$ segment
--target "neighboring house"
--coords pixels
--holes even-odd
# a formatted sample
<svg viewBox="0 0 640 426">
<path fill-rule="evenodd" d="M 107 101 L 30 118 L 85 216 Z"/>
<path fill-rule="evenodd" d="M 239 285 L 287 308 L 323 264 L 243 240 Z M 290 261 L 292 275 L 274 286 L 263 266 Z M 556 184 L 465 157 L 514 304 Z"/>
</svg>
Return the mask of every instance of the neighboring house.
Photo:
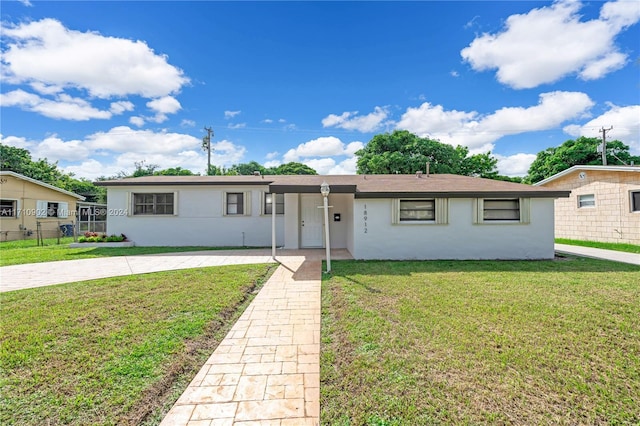
<svg viewBox="0 0 640 426">
<path fill-rule="evenodd" d="M 570 197 L 557 199 L 555 203 L 556 222 L 555 227 L 555 235 L 559 238 L 605 242 L 640 244 L 640 166 L 608 166 L 586 165 L 572 167 L 535 184 L 535 186 L 564 191 L 571 191 Z"/>
<path fill-rule="evenodd" d="M 79 195 L 11 171 L 0 171 L 0 240 L 5 241 L 36 237 L 38 230 L 43 238 L 58 237 L 61 226 L 73 225 L 75 221 L 76 203 L 85 198 Z"/>
<path fill-rule="evenodd" d="M 137 245 L 202 246 L 277 246 L 286 249 L 325 247 L 321 183 L 330 184 L 329 206 L 330 247 L 346 249 L 357 259 L 546 259 L 554 257 L 554 198 L 569 196 L 569 191 L 560 191 L 507 182 L 454 175 L 364 175 L 214 176 L 155 176 L 96 182 L 108 188 L 108 227 L 111 233 L 123 233 Z"/>
</svg>

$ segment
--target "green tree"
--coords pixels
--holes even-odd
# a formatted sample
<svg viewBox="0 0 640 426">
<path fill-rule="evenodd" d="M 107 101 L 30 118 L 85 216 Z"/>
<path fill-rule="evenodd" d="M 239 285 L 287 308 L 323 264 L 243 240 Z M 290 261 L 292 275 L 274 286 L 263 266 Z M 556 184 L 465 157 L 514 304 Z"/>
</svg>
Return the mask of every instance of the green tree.
<svg viewBox="0 0 640 426">
<path fill-rule="evenodd" d="M 153 175 L 175 176 L 192 176 L 197 175 L 190 170 L 181 168 L 182 167 L 173 167 L 175 168 L 170 168 L 157 171 L 154 171 Z"/>
<path fill-rule="evenodd" d="M 22 148 L 18 148 L 0 144 L 0 162 L 2 170 L 9 170 L 40 181 L 77 194 L 85 197 L 86 201 L 95 202 L 106 202 L 106 189 L 104 188 L 95 186 L 91 181 L 84 178 L 76 179 L 72 173 L 66 173 L 58 169 L 57 163 L 51 163 L 46 159 L 33 160 L 29 151 Z"/>
<path fill-rule="evenodd" d="M 261 165 L 255 161 L 251 161 L 247 163 L 243 163 L 232 165 L 229 169 L 227 174 L 232 175 L 253 175 L 256 171 L 262 173 L 260 174 L 265 174 L 266 169 Z"/>
<path fill-rule="evenodd" d="M 568 140 L 558 147 L 551 147 L 539 152 L 530 167 L 524 181 L 528 183 L 536 183 L 553 175 L 576 165 L 602 165 L 602 156 L 598 149 L 602 141 L 598 138 L 581 137 L 575 140 Z M 640 156 L 632 156 L 629 151 L 629 147 L 620 141 L 615 139 L 614 141 L 607 142 L 607 163 L 610 165 L 619 165 L 630 164 L 631 162 L 640 163 Z"/>
<path fill-rule="evenodd" d="M 301 163 L 295 162 L 290 162 L 281 165 L 269 170 L 269 174 L 280 175 L 318 175 L 317 171 L 310 167 Z"/>
<path fill-rule="evenodd" d="M 362 174 L 388 174 L 399 173 L 408 174 L 426 170 L 426 164 L 429 163 L 430 172 L 457 174 L 470 176 L 491 177 L 497 176 L 497 160 L 488 153 L 483 154 L 469 155 L 468 148 L 461 146 L 456 147 L 427 138 L 421 138 L 405 130 L 397 130 L 392 133 L 381 134 L 374 136 L 364 148 L 356 152 L 357 160 L 357 173 Z"/>
</svg>

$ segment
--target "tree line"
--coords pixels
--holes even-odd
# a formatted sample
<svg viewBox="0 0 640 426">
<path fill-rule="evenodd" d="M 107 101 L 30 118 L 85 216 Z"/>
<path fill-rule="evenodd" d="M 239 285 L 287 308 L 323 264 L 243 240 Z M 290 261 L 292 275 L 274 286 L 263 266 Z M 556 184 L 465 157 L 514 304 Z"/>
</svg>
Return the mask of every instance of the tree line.
<svg viewBox="0 0 640 426">
<path fill-rule="evenodd" d="M 490 152 L 470 155 L 468 148 L 460 145 L 454 147 L 436 140 L 420 137 L 405 130 L 398 130 L 393 132 L 375 135 L 364 148 L 356 152 L 358 174 L 412 174 L 418 171 L 425 171 L 428 163 L 431 173 L 462 175 L 533 184 L 575 165 L 601 165 L 601 153 L 597 151 L 602 142 L 597 138 L 582 137 L 566 141 L 558 147 L 551 147 L 539 152 L 524 178 L 499 175 L 497 168 L 497 160 Z M 106 192 L 104 187 L 99 187 L 86 178 L 76 178 L 73 173 L 67 173 L 59 169 L 57 164 L 44 159 L 34 160 L 26 149 L 0 144 L 0 167 L 84 196 L 88 201 L 105 202 Z M 296 162 L 291 162 L 274 167 L 265 167 L 254 160 L 247 163 L 235 164 L 228 168 L 211 165 L 207 175 L 251 175 L 257 172 L 263 175 L 282 175 L 319 174 L 312 167 Z M 180 167 L 162 169 L 157 165 L 143 161 L 134 163 L 136 169 L 131 173 L 122 171 L 111 177 L 99 176 L 98 181 L 133 177 L 166 175 L 175 176 L 199 174 Z M 611 165 L 640 165 L 640 156 L 631 155 L 629 147 L 619 140 L 607 141 L 607 163 Z"/>
</svg>

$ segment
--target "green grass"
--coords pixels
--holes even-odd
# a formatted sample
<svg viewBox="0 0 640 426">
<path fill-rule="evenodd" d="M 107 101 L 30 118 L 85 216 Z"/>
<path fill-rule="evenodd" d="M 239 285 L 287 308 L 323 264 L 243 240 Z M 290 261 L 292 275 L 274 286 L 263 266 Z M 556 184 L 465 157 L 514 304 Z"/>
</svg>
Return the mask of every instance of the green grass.
<svg viewBox="0 0 640 426">
<path fill-rule="evenodd" d="M 207 247 L 195 246 L 173 247 L 164 246 L 109 248 L 100 247 L 70 248 L 68 244 L 74 241 L 72 237 L 61 238 L 62 244 L 57 244 L 57 239 L 44 240 L 45 246 L 37 246 L 36 240 L 24 240 L 5 242 L 0 243 L 0 266 L 55 261 L 117 256 L 124 256 L 181 252 L 208 250 L 235 249 L 241 249 L 245 247 Z"/>
<path fill-rule="evenodd" d="M 0 425 L 28 425 L 61 424 L 79 425 L 98 424 L 103 425 L 156 423 L 186 386 L 252 298 L 252 292 L 268 278 L 275 266 L 262 264 L 204 268 L 104 279 L 11 292 L 1 294 L 0 315 Z"/>
<path fill-rule="evenodd" d="M 640 424 L 640 271 L 637 266 L 597 260 L 567 257 L 557 261 L 458 261 L 386 262 L 340 261 L 334 263 L 332 274 L 324 276 L 322 293 L 321 394 L 321 424 L 329 425 L 524 424 Z"/>
<path fill-rule="evenodd" d="M 589 241 L 576 240 L 557 238 L 556 237 L 555 242 L 561 244 L 573 245 L 580 246 L 597 248 L 611 250 L 633 253 L 640 253 L 640 245 L 629 244 L 619 243 L 609 243 Z"/>
</svg>

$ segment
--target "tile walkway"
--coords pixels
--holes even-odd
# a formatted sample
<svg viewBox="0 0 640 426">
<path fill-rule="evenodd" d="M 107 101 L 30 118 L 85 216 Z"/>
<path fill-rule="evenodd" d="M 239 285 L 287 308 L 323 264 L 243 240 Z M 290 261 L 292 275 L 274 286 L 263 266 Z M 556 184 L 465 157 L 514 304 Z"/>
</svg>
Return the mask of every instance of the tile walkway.
<svg viewBox="0 0 640 426">
<path fill-rule="evenodd" d="M 232 426 L 313 426 L 319 424 L 319 371 L 321 296 L 320 292 L 322 256 L 319 251 L 298 252 L 298 256 L 277 256 L 281 264 L 174 405 L 162 422 L 160 426 Z M 332 251 L 332 259 L 351 258 L 347 251 Z"/>
</svg>

